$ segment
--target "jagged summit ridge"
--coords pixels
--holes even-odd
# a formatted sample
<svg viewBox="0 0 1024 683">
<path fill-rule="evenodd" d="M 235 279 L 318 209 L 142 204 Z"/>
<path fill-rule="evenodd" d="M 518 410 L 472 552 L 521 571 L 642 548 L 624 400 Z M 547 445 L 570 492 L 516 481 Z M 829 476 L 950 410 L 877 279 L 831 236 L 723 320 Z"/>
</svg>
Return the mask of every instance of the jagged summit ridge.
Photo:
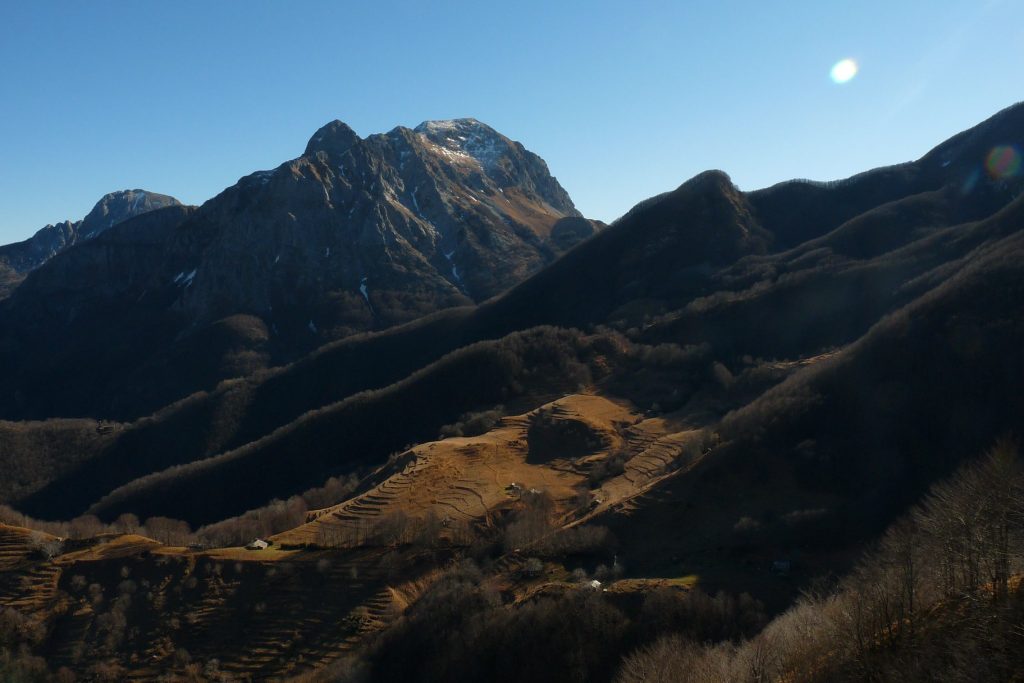
<svg viewBox="0 0 1024 683">
<path fill-rule="evenodd" d="M 583 219 L 542 159 L 474 118 L 424 122 L 414 129 L 403 127 L 362 137 L 340 118 L 322 125 L 309 139 L 303 154 L 272 169 L 253 172 L 202 206 L 167 252 L 166 262 L 149 292 L 169 286 L 174 308 L 195 324 L 205 324 L 243 310 L 265 320 L 272 337 L 291 347 L 401 323 L 440 309 L 488 299 L 519 282 L 601 227 Z"/>
</svg>

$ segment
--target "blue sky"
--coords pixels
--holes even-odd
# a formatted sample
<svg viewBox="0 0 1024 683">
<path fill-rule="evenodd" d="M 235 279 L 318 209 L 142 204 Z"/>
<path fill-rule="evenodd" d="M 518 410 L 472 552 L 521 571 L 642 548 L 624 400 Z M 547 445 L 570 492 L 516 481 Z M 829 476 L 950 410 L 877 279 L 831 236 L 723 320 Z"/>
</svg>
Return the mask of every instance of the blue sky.
<svg viewBox="0 0 1024 683">
<path fill-rule="evenodd" d="M 755 189 L 792 177 L 831 179 L 920 156 L 935 144 L 1024 97 L 1024 2 L 1017 0 L 811 1 L 543 2 L 259 2 L 156 2 L 0 0 L 0 244 L 23 239 L 46 223 L 83 217 L 101 194 L 136 187 L 175 195 L 187 203 L 201 203 L 254 170 L 270 168 L 299 154 L 316 127 L 340 117 L 363 136 L 428 119 L 474 116 L 543 156 L 585 215 L 610 221 L 644 198 L 671 188 L 706 168 L 721 168 L 743 189 Z M 828 79 L 832 65 L 852 57 L 860 66 L 857 76 L 842 86 Z"/>
</svg>

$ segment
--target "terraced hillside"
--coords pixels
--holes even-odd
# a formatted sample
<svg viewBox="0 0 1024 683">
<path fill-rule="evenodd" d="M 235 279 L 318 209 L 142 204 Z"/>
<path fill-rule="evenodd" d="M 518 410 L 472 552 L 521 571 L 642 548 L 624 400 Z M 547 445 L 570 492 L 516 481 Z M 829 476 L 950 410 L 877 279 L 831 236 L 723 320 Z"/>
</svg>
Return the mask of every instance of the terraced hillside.
<svg viewBox="0 0 1024 683">
<path fill-rule="evenodd" d="M 127 679 L 149 680 L 169 670 L 186 671 L 188 662 L 215 662 L 219 670 L 244 679 L 290 676 L 324 668 L 393 620 L 430 584 L 443 561 L 482 540 L 498 538 L 528 497 L 541 493 L 555 503 L 539 543 L 601 510 L 626 505 L 653 482 L 680 471 L 702 455 L 703 433 L 692 430 L 675 431 L 672 417 L 645 418 L 626 403 L 594 395 L 568 395 L 521 415 L 504 417 L 494 429 L 475 437 L 454 437 L 416 446 L 370 476 L 367 489 L 338 505 L 311 512 L 306 523 L 272 538 L 269 550 L 172 548 L 138 535 L 103 536 L 86 541 L 65 541 L 14 527 L 0 527 L 0 608 L 11 608 L 45 625 L 43 648 L 52 667 L 117 670 Z M 569 571 L 557 562 L 546 562 L 540 571 L 526 569 L 536 552 L 528 545 L 495 558 L 490 573 L 512 603 L 532 598 L 546 585 L 571 586 Z M 623 461 L 622 471 L 595 480 L 595 469 L 616 456 Z M 41 549 L 49 541 L 59 544 L 50 560 Z"/>
<path fill-rule="evenodd" d="M 43 627 L 45 641 L 41 645 L 52 668 L 64 666 L 76 671 L 119 671 L 124 680 L 152 680 L 172 669 L 183 671 L 189 660 L 217 661 L 216 667 L 243 680 L 277 677 L 323 667 L 393 617 L 391 603 L 400 577 L 388 570 L 395 565 L 386 548 L 370 548 L 349 551 L 265 552 L 225 549 L 207 552 L 169 547 L 136 535 L 92 540 L 87 548 L 68 552 L 50 561 L 31 559 L 34 554 L 30 531 L 0 525 L 0 555 L 5 563 L 0 590 L 0 614 L 9 609 Z M 409 550 L 402 558 L 406 573 L 439 558 Z"/>
<path fill-rule="evenodd" d="M 376 473 L 377 485 L 340 505 L 310 512 L 308 523 L 273 538 L 284 547 L 312 544 L 356 545 L 377 527 L 389 523 L 419 528 L 427 517 L 439 520 L 446 529 L 494 525 L 493 512 L 517 500 L 526 490 L 545 491 L 565 514 L 579 506 L 581 488 L 598 509 L 624 502 L 652 481 L 678 466 L 681 457 L 700 439 L 700 431 L 672 432 L 672 419 L 644 419 L 634 410 L 602 397 L 590 395 L 569 395 L 522 415 L 504 417 L 498 427 L 477 437 L 455 437 L 418 445 Z M 602 463 L 620 451 L 629 454 L 622 473 L 607 478 L 590 493 L 587 476 Z M 583 450 L 579 457 L 568 457 L 565 453 Z M 555 434 L 540 438 L 545 430 Z"/>
</svg>

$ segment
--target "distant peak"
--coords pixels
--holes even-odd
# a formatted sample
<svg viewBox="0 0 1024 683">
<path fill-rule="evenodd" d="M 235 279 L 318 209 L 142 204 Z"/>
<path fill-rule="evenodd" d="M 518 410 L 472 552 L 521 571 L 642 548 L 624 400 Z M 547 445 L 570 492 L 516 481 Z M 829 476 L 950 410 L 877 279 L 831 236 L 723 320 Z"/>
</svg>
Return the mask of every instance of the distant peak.
<svg viewBox="0 0 1024 683">
<path fill-rule="evenodd" d="M 86 239 L 102 232 L 112 226 L 134 216 L 157 209 L 181 204 L 175 197 L 140 189 L 127 189 L 109 193 L 103 196 L 83 220 L 81 231 L 81 238 Z"/>
<path fill-rule="evenodd" d="M 116 191 L 105 194 L 94 206 L 93 211 L 107 211 L 116 206 L 126 205 L 136 212 L 167 206 L 181 204 L 178 200 L 171 196 L 136 188 Z"/>
<path fill-rule="evenodd" d="M 339 153 L 348 149 L 361 140 L 354 130 L 342 121 L 336 119 L 318 129 L 310 139 L 306 147 L 304 155 L 310 155 L 320 151 L 331 153 Z"/>
</svg>

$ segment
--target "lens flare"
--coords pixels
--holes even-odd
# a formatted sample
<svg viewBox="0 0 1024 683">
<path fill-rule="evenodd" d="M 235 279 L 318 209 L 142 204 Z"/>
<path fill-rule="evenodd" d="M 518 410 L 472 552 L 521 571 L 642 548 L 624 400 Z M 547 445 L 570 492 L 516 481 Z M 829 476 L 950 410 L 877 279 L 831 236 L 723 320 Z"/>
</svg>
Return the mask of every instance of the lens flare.
<svg viewBox="0 0 1024 683">
<path fill-rule="evenodd" d="M 1007 145 L 994 147 L 987 156 L 985 165 L 988 173 L 992 178 L 997 180 L 1008 178 L 1015 176 L 1021 171 L 1022 155 L 1014 146 Z"/>
<path fill-rule="evenodd" d="M 843 84 L 848 82 L 858 74 L 858 65 L 854 59 L 847 58 L 839 61 L 830 69 L 830 77 L 832 81 L 838 84 Z"/>
<path fill-rule="evenodd" d="M 967 176 L 961 188 L 961 193 L 966 196 L 972 193 L 977 185 L 981 177 L 981 170 L 978 168 L 974 168 Z"/>
</svg>

